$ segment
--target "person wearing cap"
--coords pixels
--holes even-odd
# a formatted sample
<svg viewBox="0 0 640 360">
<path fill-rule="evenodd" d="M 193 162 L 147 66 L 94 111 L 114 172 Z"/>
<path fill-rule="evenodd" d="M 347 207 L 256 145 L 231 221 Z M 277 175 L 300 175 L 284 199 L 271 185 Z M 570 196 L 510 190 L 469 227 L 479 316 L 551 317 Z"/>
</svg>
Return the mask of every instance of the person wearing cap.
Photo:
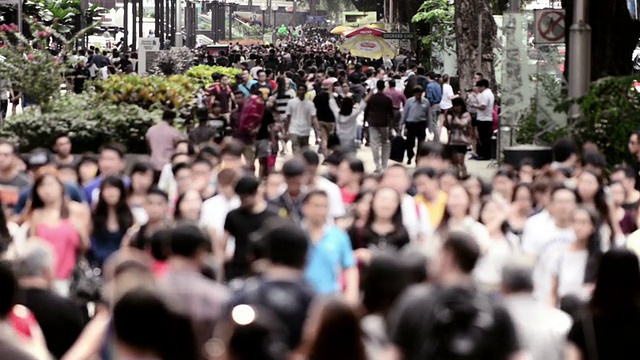
<svg viewBox="0 0 640 360">
<path fill-rule="evenodd" d="M 54 167 L 54 156 L 46 148 L 36 148 L 27 155 L 26 160 L 28 171 L 32 178 L 44 167 Z M 80 187 L 76 184 L 69 182 L 63 182 L 66 194 L 68 194 L 71 200 L 80 203 L 86 203 L 86 198 Z M 21 191 L 13 210 L 16 215 L 22 214 L 30 197 L 32 186 L 30 185 Z"/>
<path fill-rule="evenodd" d="M 423 98 L 424 89 L 419 85 L 413 88 L 413 97 L 407 100 L 401 117 L 400 126 L 405 126 L 407 135 L 406 148 L 408 160 L 408 164 L 410 164 L 415 155 L 414 149 L 416 140 L 418 141 L 418 150 L 426 138 L 426 131 L 430 116 L 430 109 L 429 102 Z"/>
<path fill-rule="evenodd" d="M 328 79 L 323 81 L 320 94 L 317 94 L 313 101 L 315 106 L 320 132 L 319 136 L 321 140 L 321 151 L 325 158 L 328 154 L 328 139 L 330 135 L 334 133 L 336 124 L 335 119 L 335 115 L 339 110 L 336 100 L 333 94 L 333 83 Z"/>
<path fill-rule="evenodd" d="M 277 214 L 270 209 L 264 198 L 264 190 L 258 179 L 251 175 L 246 175 L 239 179 L 235 187 L 235 191 L 240 199 L 240 206 L 236 209 L 230 211 L 225 220 L 224 228 L 225 232 L 222 240 L 216 244 L 216 253 L 220 261 L 224 261 L 222 256 L 226 253 L 227 246 L 231 238 L 235 238 L 235 247 L 233 255 L 225 265 L 225 277 L 228 282 L 234 279 L 245 278 L 251 274 L 251 259 L 256 257 L 257 254 L 252 253 L 252 245 L 251 247 L 252 234 L 260 229 L 263 225 L 276 218 Z"/>
<path fill-rule="evenodd" d="M 382 80 L 377 80 L 376 85 L 378 92 L 374 94 L 367 100 L 366 107 L 364 111 L 364 118 L 369 126 L 369 136 L 371 143 L 371 149 L 373 153 L 373 158 L 376 172 L 381 172 L 387 165 L 390 154 L 390 137 L 391 127 L 393 123 L 394 115 L 392 99 L 383 93 L 386 83 Z"/>
</svg>

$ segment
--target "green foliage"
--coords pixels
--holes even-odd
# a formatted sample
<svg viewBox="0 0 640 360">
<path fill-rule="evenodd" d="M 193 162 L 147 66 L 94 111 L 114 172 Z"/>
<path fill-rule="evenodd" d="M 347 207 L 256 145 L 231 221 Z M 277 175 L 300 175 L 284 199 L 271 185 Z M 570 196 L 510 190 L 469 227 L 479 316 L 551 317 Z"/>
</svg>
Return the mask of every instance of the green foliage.
<svg viewBox="0 0 640 360">
<path fill-rule="evenodd" d="M 189 48 L 173 48 L 173 49 L 161 51 L 151 67 L 147 71 L 148 74 L 153 75 L 177 75 L 184 74 L 193 64 L 197 60 L 194 54 Z"/>
<path fill-rule="evenodd" d="M 435 49 L 445 51 L 447 43 L 453 43 L 452 35 L 454 32 L 454 7 L 452 1 L 450 5 L 449 0 L 425 0 L 411 20 L 414 23 L 427 23 L 431 28 L 431 33 L 421 38 L 423 45 L 430 55 Z M 432 68 L 439 67 L 434 62 L 433 56 L 431 59 L 426 59 L 428 68 Z"/>
<path fill-rule="evenodd" d="M 186 109 L 192 107 L 195 102 L 194 94 L 196 94 L 201 87 L 198 83 L 194 81 L 189 77 L 184 75 L 162 76 L 155 76 L 141 77 L 137 75 L 114 75 L 105 80 L 97 81 L 93 83 L 95 90 L 96 99 L 101 103 L 123 104 L 123 103 L 136 105 L 144 109 L 157 109 L 162 107 L 168 105 L 176 109 Z"/>
<path fill-rule="evenodd" d="M 203 83 L 207 88 L 212 82 L 212 75 L 215 73 L 219 73 L 222 75 L 226 75 L 230 80 L 231 84 L 235 84 L 235 79 L 236 75 L 240 74 L 241 70 L 231 67 L 212 66 L 204 65 L 199 65 L 189 69 L 185 74 L 185 75 L 193 80 L 198 83 Z"/>
<path fill-rule="evenodd" d="M 56 32 L 68 36 L 81 30 L 76 27 L 75 17 L 81 13 L 81 0 L 25 0 L 23 7 L 24 16 L 35 19 L 43 25 L 53 28 Z M 100 16 L 107 10 L 97 5 L 90 4 L 86 12 L 86 16 L 96 22 L 100 20 Z"/>
<path fill-rule="evenodd" d="M 96 103 L 89 94 L 78 95 L 71 94 L 58 97 L 51 102 L 50 112 L 43 113 L 35 107 L 28 107 L 24 113 L 9 117 L 0 131 L 0 136 L 15 141 L 19 146 L 21 151 L 28 151 L 36 147 L 51 147 L 53 143 L 53 135 L 57 133 L 69 133 L 74 145 L 74 151 L 82 153 L 87 151 L 96 152 L 101 144 L 111 141 L 119 142 L 125 145 L 130 153 L 142 153 L 146 152 L 145 134 L 149 127 L 156 123 L 161 117 L 161 112 L 145 110 L 135 105 L 128 104 Z"/>
</svg>

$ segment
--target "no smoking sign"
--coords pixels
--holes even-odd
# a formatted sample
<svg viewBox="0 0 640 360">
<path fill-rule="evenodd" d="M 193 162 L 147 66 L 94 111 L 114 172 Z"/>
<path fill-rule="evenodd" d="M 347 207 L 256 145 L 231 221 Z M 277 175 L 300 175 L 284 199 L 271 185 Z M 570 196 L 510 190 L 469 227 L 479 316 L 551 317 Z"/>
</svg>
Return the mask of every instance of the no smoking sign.
<svg viewBox="0 0 640 360">
<path fill-rule="evenodd" d="M 534 11 L 534 18 L 535 24 L 534 28 L 535 32 L 535 44 L 551 44 L 564 43 L 565 37 L 565 11 L 558 9 L 543 9 Z"/>
</svg>

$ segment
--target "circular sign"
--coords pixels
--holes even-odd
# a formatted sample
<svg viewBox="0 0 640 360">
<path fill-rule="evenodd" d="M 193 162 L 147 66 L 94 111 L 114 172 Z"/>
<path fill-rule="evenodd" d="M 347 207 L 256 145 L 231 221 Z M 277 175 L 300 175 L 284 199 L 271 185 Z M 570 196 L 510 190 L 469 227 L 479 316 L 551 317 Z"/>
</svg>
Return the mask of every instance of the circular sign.
<svg viewBox="0 0 640 360">
<path fill-rule="evenodd" d="M 540 15 L 538 22 L 537 27 L 539 35 L 546 41 L 551 42 L 557 42 L 562 40 L 565 36 L 565 14 L 560 11 L 545 11 Z"/>
</svg>

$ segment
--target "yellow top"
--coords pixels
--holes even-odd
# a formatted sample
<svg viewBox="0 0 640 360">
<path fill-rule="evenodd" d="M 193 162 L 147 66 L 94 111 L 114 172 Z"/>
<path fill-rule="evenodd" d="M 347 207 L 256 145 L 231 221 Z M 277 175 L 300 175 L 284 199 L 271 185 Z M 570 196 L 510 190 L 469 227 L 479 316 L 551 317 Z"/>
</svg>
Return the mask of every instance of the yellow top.
<svg viewBox="0 0 640 360">
<path fill-rule="evenodd" d="M 432 227 L 434 228 L 438 227 L 443 217 L 448 197 L 444 191 L 440 191 L 435 201 L 428 201 L 421 195 L 416 195 L 415 199 L 419 204 L 424 204 L 428 211 Z"/>
</svg>

